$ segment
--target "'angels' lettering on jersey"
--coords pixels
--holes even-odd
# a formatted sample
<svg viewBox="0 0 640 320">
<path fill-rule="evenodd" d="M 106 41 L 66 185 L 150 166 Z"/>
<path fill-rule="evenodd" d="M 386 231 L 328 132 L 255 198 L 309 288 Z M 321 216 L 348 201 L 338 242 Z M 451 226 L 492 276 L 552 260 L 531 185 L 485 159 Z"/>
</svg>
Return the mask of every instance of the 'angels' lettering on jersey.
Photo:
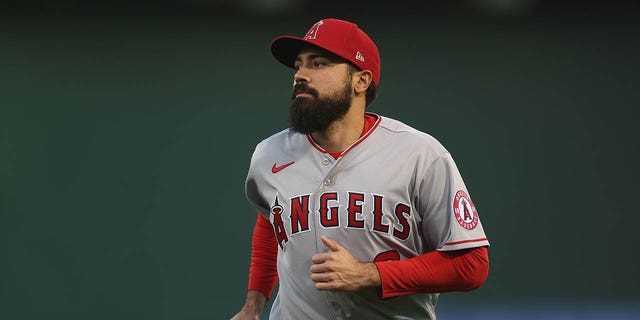
<svg viewBox="0 0 640 320">
<path fill-rule="evenodd" d="M 318 195 L 319 202 L 317 210 L 312 210 L 310 202 L 311 194 L 301 195 L 290 198 L 287 210 L 282 205 L 277 194 L 270 210 L 271 215 L 270 220 L 279 245 L 282 249 L 296 234 L 310 230 L 310 219 L 316 219 L 315 224 L 323 228 L 363 229 L 385 235 L 390 235 L 399 240 L 406 240 L 411 232 L 411 225 L 408 221 L 411 217 L 411 207 L 403 203 L 395 204 L 392 215 L 384 212 L 384 196 L 373 194 L 368 195 L 361 192 L 348 192 L 341 194 L 335 191 L 329 191 Z M 316 213 L 316 217 L 310 217 L 311 212 Z M 365 211 L 364 207 L 370 207 L 370 210 Z"/>
</svg>

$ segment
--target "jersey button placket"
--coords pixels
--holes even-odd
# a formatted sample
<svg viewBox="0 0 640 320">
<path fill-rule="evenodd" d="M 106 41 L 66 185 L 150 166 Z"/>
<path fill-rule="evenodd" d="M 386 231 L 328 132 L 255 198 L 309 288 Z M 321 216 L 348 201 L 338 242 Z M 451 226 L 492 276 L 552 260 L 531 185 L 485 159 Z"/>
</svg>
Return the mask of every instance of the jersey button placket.
<svg viewBox="0 0 640 320">
<path fill-rule="evenodd" d="M 325 156 L 320 160 L 325 170 L 330 170 L 326 173 L 328 173 L 322 183 L 323 186 L 326 187 L 330 185 L 332 181 L 331 182 L 331 178 L 328 177 L 332 174 L 329 173 L 334 169 L 329 166 L 333 163 L 332 162 L 328 157 Z"/>
</svg>

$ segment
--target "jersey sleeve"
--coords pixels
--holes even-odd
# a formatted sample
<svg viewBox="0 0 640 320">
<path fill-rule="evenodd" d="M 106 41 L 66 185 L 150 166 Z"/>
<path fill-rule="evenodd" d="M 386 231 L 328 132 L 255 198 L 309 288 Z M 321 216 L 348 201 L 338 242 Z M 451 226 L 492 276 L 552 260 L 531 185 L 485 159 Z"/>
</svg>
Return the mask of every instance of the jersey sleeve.
<svg viewBox="0 0 640 320">
<path fill-rule="evenodd" d="M 418 189 L 420 199 L 419 208 L 423 219 L 421 226 L 428 250 L 450 251 L 490 245 L 488 241 L 479 218 L 477 209 L 472 201 L 458 169 L 450 154 L 446 152 L 428 165 Z"/>
<path fill-rule="evenodd" d="M 260 185 L 264 183 L 264 179 L 261 174 L 265 170 L 260 170 L 260 166 L 262 155 L 262 144 L 258 144 L 252 156 L 249 169 L 247 175 L 245 182 L 245 194 L 249 204 L 253 206 L 253 208 L 260 212 L 267 213 L 270 211 L 269 206 L 265 201 L 260 192 Z"/>
</svg>

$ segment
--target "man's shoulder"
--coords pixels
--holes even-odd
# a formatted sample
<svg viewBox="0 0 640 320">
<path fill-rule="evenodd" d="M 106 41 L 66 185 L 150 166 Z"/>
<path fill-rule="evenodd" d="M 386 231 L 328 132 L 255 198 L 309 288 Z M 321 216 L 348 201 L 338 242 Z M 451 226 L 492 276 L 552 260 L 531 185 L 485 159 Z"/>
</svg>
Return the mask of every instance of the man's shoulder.
<svg viewBox="0 0 640 320">
<path fill-rule="evenodd" d="M 256 146 L 256 152 L 279 152 L 294 145 L 306 140 L 306 136 L 302 134 L 293 131 L 288 128 L 275 133 L 259 142 Z"/>
<path fill-rule="evenodd" d="M 290 130 L 288 129 L 284 129 L 282 130 L 277 132 L 265 138 L 261 141 L 257 145 L 273 143 L 281 140 L 290 134 Z"/>
<path fill-rule="evenodd" d="M 435 137 L 430 134 L 415 128 L 401 121 L 389 117 L 383 116 L 380 126 L 383 132 L 397 139 L 399 139 L 409 143 L 419 144 L 416 147 L 420 144 L 425 144 L 432 148 L 444 151 L 444 147 L 442 145 Z"/>
<path fill-rule="evenodd" d="M 416 129 L 399 120 L 386 116 L 381 116 L 382 120 L 380 124 L 380 127 L 382 127 L 393 132 L 405 132 L 420 131 Z"/>
</svg>

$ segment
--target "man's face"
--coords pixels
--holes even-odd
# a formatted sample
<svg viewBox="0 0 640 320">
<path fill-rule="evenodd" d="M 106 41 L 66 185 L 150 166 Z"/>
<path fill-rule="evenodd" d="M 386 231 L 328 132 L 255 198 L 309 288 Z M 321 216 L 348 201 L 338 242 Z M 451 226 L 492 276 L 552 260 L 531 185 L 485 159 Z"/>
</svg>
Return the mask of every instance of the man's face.
<svg viewBox="0 0 640 320">
<path fill-rule="evenodd" d="M 296 70 L 289 117 L 290 126 L 293 131 L 305 134 L 326 130 L 334 122 L 342 118 L 349 110 L 353 97 L 353 89 L 349 69 L 346 63 L 333 59 L 328 55 L 317 49 L 307 49 L 300 52 L 295 63 Z"/>
</svg>

